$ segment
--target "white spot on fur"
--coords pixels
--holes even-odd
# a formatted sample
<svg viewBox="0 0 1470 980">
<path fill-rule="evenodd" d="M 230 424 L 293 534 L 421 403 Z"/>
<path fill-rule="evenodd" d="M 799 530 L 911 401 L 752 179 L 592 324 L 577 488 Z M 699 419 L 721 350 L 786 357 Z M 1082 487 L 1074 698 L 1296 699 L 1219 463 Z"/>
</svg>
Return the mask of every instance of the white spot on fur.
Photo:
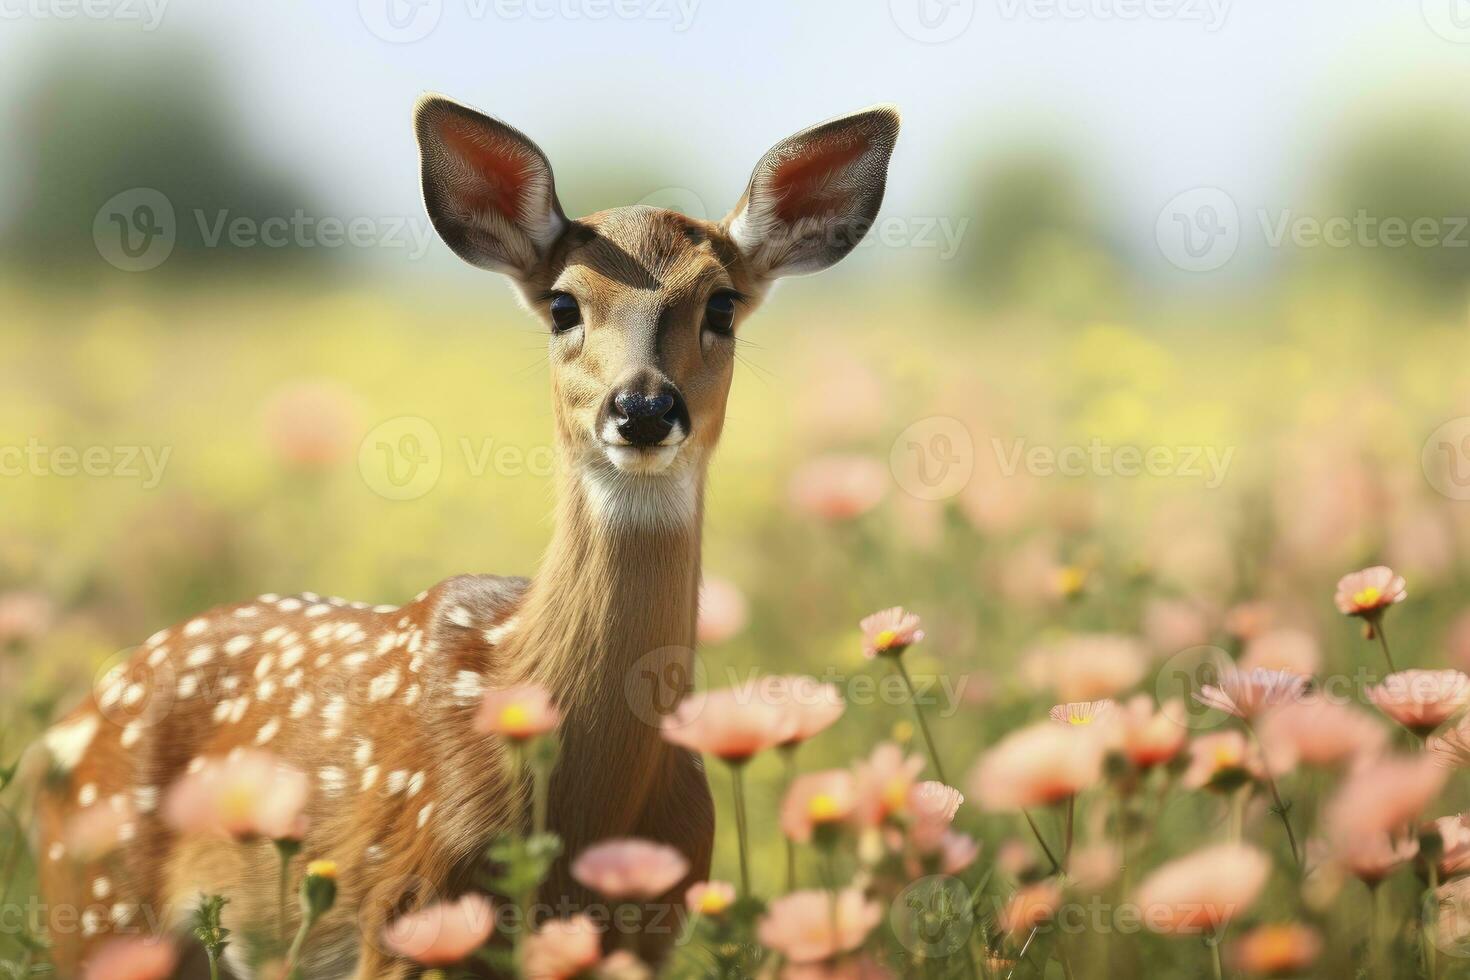
<svg viewBox="0 0 1470 980">
<path fill-rule="evenodd" d="M 341 696 L 333 696 L 322 709 L 323 729 L 323 738 L 334 739 L 341 735 L 343 721 L 345 717 L 347 706 L 346 700 Z"/>
<path fill-rule="evenodd" d="M 355 670 L 362 666 L 369 658 L 368 654 L 360 652 L 354 652 L 344 657 L 342 661 L 343 666 L 350 670 Z"/>
<path fill-rule="evenodd" d="M 135 683 L 128 685 L 124 692 L 122 700 L 125 707 L 130 707 L 136 706 L 143 698 L 146 692 L 144 686 L 140 683 Z"/>
<path fill-rule="evenodd" d="M 169 654 L 168 648 L 162 646 L 152 650 L 148 655 L 146 659 L 146 664 L 151 667 L 155 668 L 161 665 L 167 658 Z"/>
<path fill-rule="evenodd" d="M 259 683 L 256 690 L 256 698 L 262 702 L 268 702 L 272 700 L 277 690 L 277 683 L 272 679 L 267 678 Z"/>
<path fill-rule="evenodd" d="M 252 605 L 248 606 L 243 606 L 234 610 L 233 615 L 238 618 L 251 618 L 259 615 L 259 609 Z"/>
<path fill-rule="evenodd" d="M 419 683 L 412 683 L 405 691 L 403 702 L 406 706 L 413 706 L 419 699 L 421 693 L 421 689 Z"/>
<path fill-rule="evenodd" d="M 322 768 L 319 772 L 319 779 L 323 792 L 330 797 L 339 797 L 345 792 L 347 781 L 346 773 L 340 767 L 328 766 Z"/>
<path fill-rule="evenodd" d="M 401 677 L 400 672 L 396 669 L 391 669 L 372 679 L 369 686 L 369 701 L 376 702 L 386 700 L 394 694 L 399 685 Z"/>
<path fill-rule="evenodd" d="M 198 689 L 199 683 L 199 678 L 197 674 L 189 673 L 180 677 L 176 690 L 177 697 L 182 700 L 186 700 L 194 696 Z"/>
<path fill-rule="evenodd" d="M 303 692 L 297 695 L 290 705 L 289 712 L 290 717 L 294 719 L 299 719 L 303 717 L 310 711 L 314 700 L 312 694 Z"/>
<path fill-rule="evenodd" d="M 453 685 L 452 693 L 455 700 L 461 703 L 472 703 L 480 699 L 483 695 L 484 683 L 480 675 L 472 671 L 459 671 L 456 675 Z"/>
<path fill-rule="evenodd" d="M 385 788 L 389 794 L 397 794 L 403 790 L 407 782 L 408 774 L 405 770 L 393 770 L 388 773 L 385 783 Z"/>
<path fill-rule="evenodd" d="M 62 860 L 65 857 L 66 851 L 65 845 L 59 841 L 50 843 L 47 852 L 48 859 L 54 862 Z"/>
<path fill-rule="evenodd" d="M 297 611 L 301 609 L 303 605 L 301 601 L 295 598 L 288 598 L 280 600 L 275 607 L 282 612 L 288 613 Z"/>
<path fill-rule="evenodd" d="M 208 621 L 203 618 L 197 618 L 188 622 L 183 629 L 184 636 L 196 636 L 204 632 L 208 625 Z"/>
<path fill-rule="evenodd" d="M 119 739 L 122 748 L 132 748 L 141 738 L 144 726 L 140 720 L 134 719 L 124 726 Z"/>
<path fill-rule="evenodd" d="M 247 650 L 252 645 L 253 640 L 250 636 L 241 634 L 231 638 L 224 646 L 224 650 L 227 656 L 235 657 Z"/>
<path fill-rule="evenodd" d="M 112 885 L 110 880 L 104 876 L 99 876 L 92 881 L 91 892 L 94 898 L 101 900 L 108 898 L 111 894 L 112 890 Z"/>
<path fill-rule="evenodd" d="M 426 826 L 434 808 L 434 802 L 427 803 L 419 810 L 417 818 L 417 825 L 420 829 Z"/>
<path fill-rule="evenodd" d="M 148 814 L 156 810 L 160 796 L 160 789 L 156 786 L 140 786 L 133 789 L 133 800 L 135 809 L 141 814 Z"/>
<path fill-rule="evenodd" d="M 167 638 L 169 634 L 170 630 L 166 628 L 153 633 L 145 642 L 145 646 L 152 648 L 161 645 Z"/>
<path fill-rule="evenodd" d="M 274 655 L 267 653 L 258 661 L 253 671 L 254 677 L 258 680 L 264 679 L 270 672 L 274 664 Z"/>
<path fill-rule="evenodd" d="M 361 791 L 368 791 L 375 785 L 380 771 L 379 766 L 375 765 L 369 765 L 363 770 L 360 787 Z"/>
<path fill-rule="evenodd" d="M 205 757 L 197 756 L 190 760 L 186 768 L 187 773 L 192 774 L 197 773 L 203 769 L 206 763 Z"/>
<path fill-rule="evenodd" d="M 195 647 L 187 655 L 185 661 L 185 667 L 194 668 L 204 666 L 214 659 L 216 649 L 211 645 L 206 644 Z"/>
<path fill-rule="evenodd" d="M 83 936 L 90 937 L 100 934 L 105 924 L 105 920 L 98 908 L 88 908 L 81 914 L 81 920 Z"/>
<path fill-rule="evenodd" d="M 500 624 L 486 629 L 483 633 L 485 640 L 492 645 L 497 645 L 504 641 L 518 626 L 518 620 L 515 616 Z"/>
<path fill-rule="evenodd" d="M 78 793 L 78 804 L 83 807 L 89 807 L 95 803 L 98 797 L 98 790 L 96 784 L 89 782 L 81 787 Z"/>
<path fill-rule="evenodd" d="M 332 607 L 326 604 L 319 603 L 309 606 L 304 612 L 307 617 L 315 618 L 326 614 L 332 611 Z"/>
<path fill-rule="evenodd" d="M 359 737 L 354 752 L 354 760 L 359 767 L 367 766 L 371 761 L 373 754 L 373 743 L 368 739 L 363 737 Z"/>
<path fill-rule="evenodd" d="M 461 605 L 455 605 L 446 614 L 447 619 L 453 624 L 462 628 L 471 628 L 472 624 L 472 618 L 468 609 Z"/>
<path fill-rule="evenodd" d="M 281 728 L 281 723 L 279 718 L 270 718 L 259 730 L 254 739 L 255 744 L 259 746 L 264 746 L 277 736 Z"/>
<path fill-rule="evenodd" d="M 305 648 L 301 645 L 297 644 L 286 648 L 282 653 L 280 659 L 280 664 L 283 670 L 288 670 L 300 663 L 305 654 Z"/>
<path fill-rule="evenodd" d="M 422 771 L 414 773 L 410 778 L 407 785 L 407 797 L 411 798 L 418 794 L 423 788 L 426 780 L 425 773 Z"/>
<path fill-rule="evenodd" d="M 43 736 L 43 742 L 55 766 L 65 772 L 70 772 L 77 766 L 95 736 L 99 726 L 99 718 L 95 715 L 85 715 L 73 721 L 53 727 Z"/>
</svg>

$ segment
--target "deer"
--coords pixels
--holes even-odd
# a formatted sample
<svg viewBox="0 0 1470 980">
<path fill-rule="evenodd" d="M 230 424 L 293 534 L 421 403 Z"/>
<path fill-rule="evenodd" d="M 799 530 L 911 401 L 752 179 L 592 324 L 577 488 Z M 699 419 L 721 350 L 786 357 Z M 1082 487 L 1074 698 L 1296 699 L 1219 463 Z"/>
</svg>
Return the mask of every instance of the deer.
<svg viewBox="0 0 1470 980">
<path fill-rule="evenodd" d="M 882 105 L 832 119 L 780 140 L 761 158 L 736 206 L 719 221 L 649 206 L 618 207 L 569 220 L 558 200 L 548 158 L 534 142 L 505 123 L 439 95 L 421 98 L 414 114 L 424 203 L 437 235 L 461 260 L 509 278 L 523 306 L 545 327 L 552 397 L 557 502 L 551 539 L 534 579 L 464 574 L 439 583 L 400 607 L 312 595 L 264 594 L 161 629 L 102 676 L 89 696 L 42 736 L 47 775 L 38 793 L 38 862 L 44 900 L 55 913 L 50 926 L 60 976 L 73 976 L 99 944 L 122 933 L 186 931 L 199 895 L 226 894 L 224 924 L 238 932 L 275 915 L 277 858 L 269 843 L 179 835 L 160 815 L 160 799 L 182 775 L 243 750 L 266 750 L 311 777 L 308 826 L 299 858 L 333 859 L 340 869 L 338 903 L 314 930 L 300 964 L 306 977 L 376 979 L 412 976 L 416 967 L 391 955 L 377 939 L 394 915 L 454 890 L 494 837 L 524 820 L 524 789 L 512 773 L 507 746 L 471 727 L 475 708 L 488 689 L 524 683 L 544 685 L 562 710 L 561 749 L 550 781 L 548 822 L 565 846 L 538 899 L 548 908 L 575 910 L 596 901 L 568 872 L 568 858 L 600 839 L 631 835 L 671 844 L 688 859 L 690 878 L 670 895 L 709 875 L 715 812 L 701 759 L 660 739 L 658 721 L 689 688 L 697 619 L 706 477 L 723 427 L 739 332 L 778 279 L 827 269 L 856 248 L 877 216 L 899 127 L 897 109 Z M 104 857 L 68 854 L 68 825 L 97 806 L 125 811 L 124 846 Z M 236 942 L 225 964 L 241 980 L 253 977 L 246 943 Z M 659 963 L 675 937 L 638 936 L 644 958 Z M 676 689 L 659 691 L 635 679 L 644 670 Z"/>
</svg>

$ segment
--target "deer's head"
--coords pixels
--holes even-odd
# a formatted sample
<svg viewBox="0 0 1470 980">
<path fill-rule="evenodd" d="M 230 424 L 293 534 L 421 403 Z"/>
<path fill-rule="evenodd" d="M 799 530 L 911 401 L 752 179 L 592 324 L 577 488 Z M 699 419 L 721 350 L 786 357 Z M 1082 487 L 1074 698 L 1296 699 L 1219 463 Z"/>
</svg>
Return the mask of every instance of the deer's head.
<svg viewBox="0 0 1470 980">
<path fill-rule="evenodd" d="M 878 212 L 899 123 L 897 111 L 883 106 L 824 122 L 779 142 L 758 163 L 744 195 L 726 217 L 715 223 L 648 206 L 617 208 L 570 220 L 557 200 L 551 168 L 542 150 L 514 128 L 444 98 L 428 97 L 419 105 L 416 122 L 426 208 L 439 235 L 463 260 L 510 276 L 527 306 L 546 323 L 559 443 L 569 462 L 585 477 L 620 485 L 700 472 L 721 432 L 734 362 L 736 335 L 776 278 L 820 271 L 856 247 Z"/>
</svg>

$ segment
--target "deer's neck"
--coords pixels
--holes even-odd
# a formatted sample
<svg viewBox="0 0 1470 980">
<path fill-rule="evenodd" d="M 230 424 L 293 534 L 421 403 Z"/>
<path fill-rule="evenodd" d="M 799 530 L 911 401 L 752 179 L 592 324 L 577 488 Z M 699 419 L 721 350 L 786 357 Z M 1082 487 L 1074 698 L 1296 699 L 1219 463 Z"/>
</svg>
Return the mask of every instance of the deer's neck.
<svg viewBox="0 0 1470 980">
<path fill-rule="evenodd" d="M 668 708 L 669 691 L 657 692 L 646 680 L 650 674 L 688 678 L 696 627 L 704 473 L 693 467 L 677 474 L 630 478 L 611 472 L 564 469 L 554 538 L 519 614 L 512 668 L 518 678 L 546 685 L 564 709 L 563 738 L 583 743 L 592 754 L 652 765 L 665 750 L 657 732 L 657 713 Z"/>
</svg>

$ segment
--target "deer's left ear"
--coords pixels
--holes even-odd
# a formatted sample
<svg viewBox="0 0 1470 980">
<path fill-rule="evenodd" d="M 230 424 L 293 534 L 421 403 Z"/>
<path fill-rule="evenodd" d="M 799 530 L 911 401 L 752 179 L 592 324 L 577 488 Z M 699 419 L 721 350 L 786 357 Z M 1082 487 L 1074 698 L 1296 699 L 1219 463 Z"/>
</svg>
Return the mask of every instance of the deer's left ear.
<svg viewBox="0 0 1470 980">
<path fill-rule="evenodd" d="M 758 163 L 743 198 L 723 221 L 731 237 L 758 274 L 768 278 L 817 272 L 834 264 L 857 246 L 875 219 L 883 197 L 889 162 L 901 121 L 895 107 L 879 106 L 827 121 L 780 141 Z"/>
</svg>

